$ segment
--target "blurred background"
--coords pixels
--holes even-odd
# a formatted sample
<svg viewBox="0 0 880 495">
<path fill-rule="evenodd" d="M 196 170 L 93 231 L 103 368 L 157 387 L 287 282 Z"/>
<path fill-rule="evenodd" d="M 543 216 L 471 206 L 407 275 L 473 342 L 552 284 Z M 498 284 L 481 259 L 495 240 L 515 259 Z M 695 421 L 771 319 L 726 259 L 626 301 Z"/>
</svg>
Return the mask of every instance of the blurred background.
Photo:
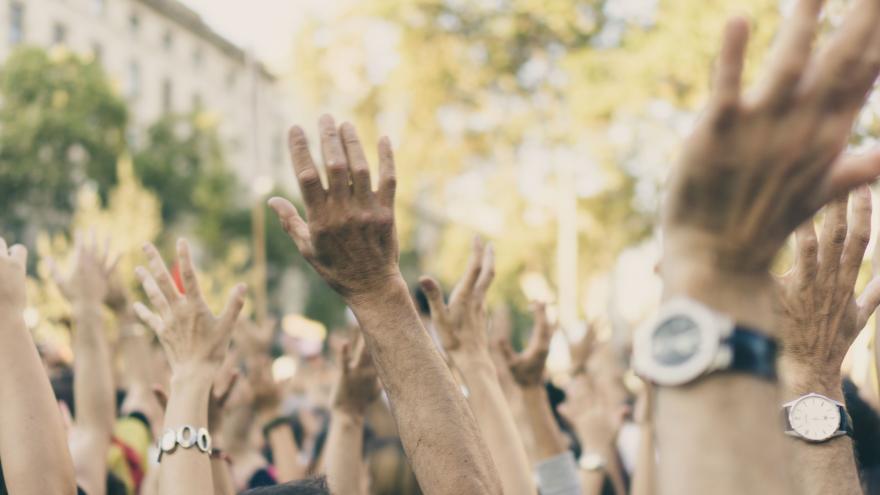
<svg viewBox="0 0 880 495">
<path fill-rule="evenodd" d="M 565 332 L 555 344 L 551 365 L 566 366 L 565 337 L 579 338 L 587 322 L 599 317 L 605 332 L 625 347 L 630 330 L 655 309 L 661 288 L 653 271 L 660 252 L 654 230 L 664 177 L 705 96 L 723 22 L 732 13 L 746 14 L 753 22 L 749 75 L 753 75 L 791 1 L 769 0 L 201 0 L 1 0 L 0 17 L 0 233 L 33 249 L 28 323 L 39 338 L 64 351 L 68 342 L 63 301 L 48 279 L 47 258 L 68 252 L 74 230 L 93 228 L 123 255 L 123 272 L 134 289 L 133 267 L 143 262 L 139 246 L 152 240 L 170 257 L 174 240 L 184 235 L 194 243 L 206 290 L 218 305 L 231 285 L 246 280 L 253 291 L 249 311 L 256 320 L 277 319 L 287 334 L 322 344 L 328 333 L 348 322 L 344 305 L 305 264 L 264 204 L 271 194 L 299 199 L 286 150 L 286 130 L 292 122 L 303 125 L 316 143 L 316 118 L 325 111 L 356 124 L 375 159 L 375 142 L 385 133 L 395 144 L 399 177 L 397 211 L 404 273 L 413 286 L 420 273 L 434 274 L 449 290 L 464 267 L 474 234 L 483 236 L 497 247 L 497 276 L 491 296 L 494 316 L 509 322 L 516 341 L 529 326 L 528 300 L 550 301 Z M 874 101 L 860 120 L 852 145 L 857 150 L 875 144 L 878 105 Z M 853 364 L 867 370 L 868 337 L 859 342 Z M 834 25 L 846 1 L 830 2 L 825 21 Z"/>
</svg>

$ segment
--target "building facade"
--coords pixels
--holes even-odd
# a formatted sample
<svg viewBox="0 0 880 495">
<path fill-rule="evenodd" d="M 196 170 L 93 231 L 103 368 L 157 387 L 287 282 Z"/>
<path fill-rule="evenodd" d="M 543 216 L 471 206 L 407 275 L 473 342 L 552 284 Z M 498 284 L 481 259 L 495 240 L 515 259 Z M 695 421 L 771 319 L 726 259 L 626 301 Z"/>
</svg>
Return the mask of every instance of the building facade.
<svg viewBox="0 0 880 495">
<path fill-rule="evenodd" d="M 246 184 L 267 183 L 259 178 L 273 179 L 284 163 L 286 117 L 276 79 L 246 52 L 212 30 L 196 13 L 174 0 L 0 0 L 0 64 L 19 44 L 46 47 L 64 46 L 75 52 L 93 56 L 101 63 L 113 84 L 130 105 L 131 146 L 137 148 L 143 139 L 144 131 L 164 114 L 183 113 L 198 109 L 215 118 L 231 167 Z"/>
</svg>

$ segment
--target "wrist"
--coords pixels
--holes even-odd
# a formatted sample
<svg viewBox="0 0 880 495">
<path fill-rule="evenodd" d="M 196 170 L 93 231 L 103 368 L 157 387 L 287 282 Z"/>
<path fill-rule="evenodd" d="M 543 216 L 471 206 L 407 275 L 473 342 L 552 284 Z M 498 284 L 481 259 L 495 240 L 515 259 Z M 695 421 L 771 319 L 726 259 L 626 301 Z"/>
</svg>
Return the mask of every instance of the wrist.
<svg viewBox="0 0 880 495">
<path fill-rule="evenodd" d="M 353 290 L 343 296 L 346 302 L 356 313 L 358 309 L 367 309 L 386 302 L 389 295 L 398 294 L 401 290 L 409 296 L 409 290 L 403 277 L 398 268 L 384 277 L 379 277 L 372 283 L 366 284 L 361 288 Z"/>
<path fill-rule="evenodd" d="M 448 351 L 450 358 L 454 364 L 462 373 L 468 372 L 488 372 L 495 373 L 495 367 L 488 349 L 479 349 L 477 350 L 460 350 Z"/>
<path fill-rule="evenodd" d="M 172 389 L 176 387 L 184 387 L 208 384 L 209 388 L 213 384 L 213 380 L 218 367 L 205 363 L 188 363 L 174 367 L 170 380 L 170 384 Z"/>
<path fill-rule="evenodd" d="M 783 355 L 779 362 L 780 382 L 783 402 L 786 402 L 810 393 L 817 393 L 838 401 L 843 402 L 842 378 L 839 367 L 835 370 L 825 370 L 810 364 L 787 359 Z"/>
<path fill-rule="evenodd" d="M 661 277 L 664 283 L 664 299 L 671 299 L 677 297 L 686 297 L 700 302 L 718 312 L 726 315 L 738 323 L 767 334 L 773 334 L 776 323 L 774 308 L 775 292 L 772 278 L 768 272 L 750 272 L 732 271 L 712 264 L 699 256 L 683 257 L 664 255 L 661 265 Z"/>
</svg>

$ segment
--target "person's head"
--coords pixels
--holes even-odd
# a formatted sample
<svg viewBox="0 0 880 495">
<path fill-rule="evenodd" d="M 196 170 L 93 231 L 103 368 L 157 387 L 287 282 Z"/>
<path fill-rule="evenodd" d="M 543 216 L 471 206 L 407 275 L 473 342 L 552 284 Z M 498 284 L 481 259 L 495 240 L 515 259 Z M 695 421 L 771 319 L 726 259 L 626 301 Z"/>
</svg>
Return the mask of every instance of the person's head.
<svg viewBox="0 0 880 495">
<path fill-rule="evenodd" d="M 324 477 L 318 477 L 274 486 L 257 488 L 244 492 L 243 495 L 331 495 Z"/>
</svg>

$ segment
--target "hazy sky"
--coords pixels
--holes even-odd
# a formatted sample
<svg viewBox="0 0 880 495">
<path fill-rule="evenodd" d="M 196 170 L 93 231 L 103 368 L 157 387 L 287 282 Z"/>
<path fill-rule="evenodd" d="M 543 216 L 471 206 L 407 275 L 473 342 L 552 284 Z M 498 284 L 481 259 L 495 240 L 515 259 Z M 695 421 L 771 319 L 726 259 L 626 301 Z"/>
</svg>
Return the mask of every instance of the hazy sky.
<svg viewBox="0 0 880 495">
<path fill-rule="evenodd" d="M 284 72 L 290 64 L 289 55 L 294 34 L 305 17 L 311 15 L 326 15 L 334 4 L 339 5 L 335 0 L 179 0 L 201 15 L 216 30 L 244 48 L 252 48 L 260 58 L 276 71 Z"/>
</svg>

